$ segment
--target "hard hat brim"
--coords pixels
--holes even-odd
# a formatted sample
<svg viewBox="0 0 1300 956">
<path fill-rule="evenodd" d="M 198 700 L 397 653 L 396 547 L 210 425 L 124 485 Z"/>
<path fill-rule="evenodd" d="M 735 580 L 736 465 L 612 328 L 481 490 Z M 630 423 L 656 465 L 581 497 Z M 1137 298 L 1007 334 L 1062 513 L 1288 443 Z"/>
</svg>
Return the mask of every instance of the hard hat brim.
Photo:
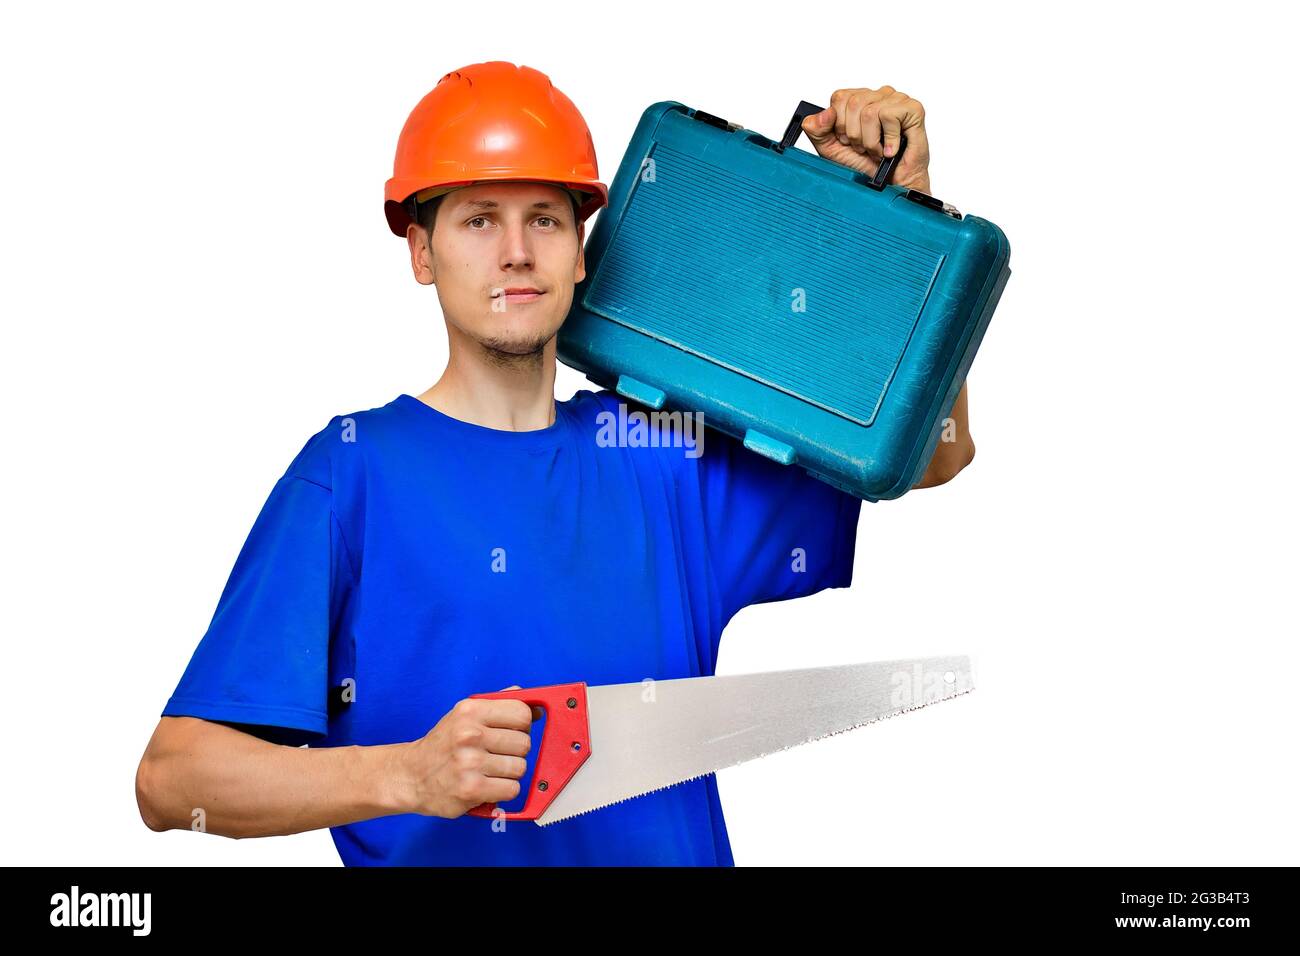
<svg viewBox="0 0 1300 956">
<path fill-rule="evenodd" d="M 391 231 L 400 238 L 405 236 L 408 225 L 412 223 L 410 201 L 414 198 L 422 202 L 467 186 L 495 182 L 532 182 L 554 185 L 579 195 L 578 222 L 583 222 L 608 203 L 608 189 L 602 182 L 558 180 L 543 175 L 529 176 L 516 170 L 509 170 L 499 177 L 478 175 L 475 179 L 432 184 L 425 182 L 414 183 L 391 179 L 386 186 L 385 214 Z M 404 195 L 401 200 L 396 200 L 395 195 Z"/>
</svg>

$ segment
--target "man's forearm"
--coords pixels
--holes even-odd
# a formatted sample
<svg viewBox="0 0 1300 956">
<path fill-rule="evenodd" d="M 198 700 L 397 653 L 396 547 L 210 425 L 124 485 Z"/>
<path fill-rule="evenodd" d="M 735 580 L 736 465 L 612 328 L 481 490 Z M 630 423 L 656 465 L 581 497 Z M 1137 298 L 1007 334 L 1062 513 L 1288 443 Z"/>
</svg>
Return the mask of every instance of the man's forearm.
<svg viewBox="0 0 1300 956">
<path fill-rule="evenodd" d="M 325 748 L 299 748 L 274 744 L 221 724 L 193 718 L 165 718 L 141 763 L 137 781 L 139 804 L 149 826 L 156 830 L 191 828 L 235 838 L 284 835 L 406 812 L 396 762 L 403 744 Z"/>
<path fill-rule="evenodd" d="M 945 421 L 940 440 L 922 477 L 913 487 L 918 488 L 931 487 L 945 483 L 953 478 L 973 460 L 975 449 L 969 430 L 967 392 L 967 385 L 963 383 L 950 414 L 950 421 Z M 932 196 L 929 176 L 903 184 Z"/>
<path fill-rule="evenodd" d="M 969 464 L 974 457 L 975 449 L 969 430 L 967 392 L 967 385 L 963 383 L 949 416 L 950 420 L 943 423 L 940 440 L 922 478 L 914 487 L 919 488 L 931 487 L 947 482 Z"/>
</svg>

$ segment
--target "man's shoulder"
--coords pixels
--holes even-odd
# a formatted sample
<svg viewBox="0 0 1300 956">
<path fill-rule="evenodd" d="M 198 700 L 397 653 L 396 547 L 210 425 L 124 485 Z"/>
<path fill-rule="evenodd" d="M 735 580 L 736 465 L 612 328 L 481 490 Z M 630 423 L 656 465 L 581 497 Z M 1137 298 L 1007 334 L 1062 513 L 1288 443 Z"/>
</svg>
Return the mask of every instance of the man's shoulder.
<svg viewBox="0 0 1300 956">
<path fill-rule="evenodd" d="M 556 402 L 566 408 L 571 419 L 576 423 L 593 427 L 599 423 L 604 413 L 614 411 L 624 399 L 612 390 L 603 388 L 595 389 L 582 388 L 577 390 L 570 398 Z"/>
<path fill-rule="evenodd" d="M 568 399 L 562 400 L 561 404 L 571 409 L 593 409 L 598 410 L 620 400 L 619 396 L 610 389 L 602 388 L 594 390 L 586 388 L 580 388 Z"/>
<path fill-rule="evenodd" d="M 286 470 L 286 477 L 301 478 L 329 488 L 333 487 L 339 463 L 361 459 L 361 455 L 355 454 L 367 447 L 389 442 L 402 428 L 403 418 L 401 408 L 402 396 L 385 404 L 332 415 L 324 426 L 309 437 Z"/>
<path fill-rule="evenodd" d="M 582 390 L 570 401 L 580 401 L 585 423 L 590 425 L 595 442 L 602 447 L 613 446 L 632 449 L 646 449 L 645 454 L 667 459 L 691 461 L 703 455 L 705 440 L 705 425 L 702 413 L 670 409 L 656 409 L 628 399 L 612 390 L 603 388 L 597 391 Z M 719 436 L 710 431 L 709 438 L 716 441 Z"/>
</svg>

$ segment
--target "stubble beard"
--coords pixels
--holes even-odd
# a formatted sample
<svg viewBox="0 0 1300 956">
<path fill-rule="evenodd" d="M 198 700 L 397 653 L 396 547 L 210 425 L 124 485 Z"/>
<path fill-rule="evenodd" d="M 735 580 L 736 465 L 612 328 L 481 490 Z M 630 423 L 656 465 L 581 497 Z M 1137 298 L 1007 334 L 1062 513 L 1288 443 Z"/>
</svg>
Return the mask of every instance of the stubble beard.
<svg viewBox="0 0 1300 956">
<path fill-rule="evenodd" d="M 541 364 L 544 358 L 546 345 L 556 336 L 554 331 L 523 340 L 497 337 L 476 339 L 485 357 L 491 362 L 499 367 L 518 368 L 530 368 Z"/>
</svg>

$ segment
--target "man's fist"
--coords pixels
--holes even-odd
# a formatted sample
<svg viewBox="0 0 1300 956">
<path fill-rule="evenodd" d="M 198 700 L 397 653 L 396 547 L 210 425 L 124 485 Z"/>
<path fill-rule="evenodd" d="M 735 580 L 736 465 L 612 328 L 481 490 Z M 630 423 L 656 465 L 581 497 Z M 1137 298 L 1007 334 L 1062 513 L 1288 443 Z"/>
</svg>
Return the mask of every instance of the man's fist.
<svg viewBox="0 0 1300 956">
<path fill-rule="evenodd" d="M 875 175 L 883 158 L 897 154 L 901 137 L 906 136 L 907 144 L 890 177 L 890 183 L 929 193 L 929 144 L 924 123 L 925 113 L 923 104 L 887 85 L 877 89 L 864 88 L 836 90 L 832 95 L 828 109 L 805 118 L 802 127 L 819 154 L 828 159 L 871 176 Z"/>
<path fill-rule="evenodd" d="M 531 721 L 541 714 L 520 700 L 497 700 L 463 698 L 422 739 L 405 744 L 396 766 L 397 786 L 408 812 L 456 819 L 482 803 L 506 803 L 519 795 L 531 744 Z M 517 689 L 517 684 L 504 690 Z"/>
</svg>

